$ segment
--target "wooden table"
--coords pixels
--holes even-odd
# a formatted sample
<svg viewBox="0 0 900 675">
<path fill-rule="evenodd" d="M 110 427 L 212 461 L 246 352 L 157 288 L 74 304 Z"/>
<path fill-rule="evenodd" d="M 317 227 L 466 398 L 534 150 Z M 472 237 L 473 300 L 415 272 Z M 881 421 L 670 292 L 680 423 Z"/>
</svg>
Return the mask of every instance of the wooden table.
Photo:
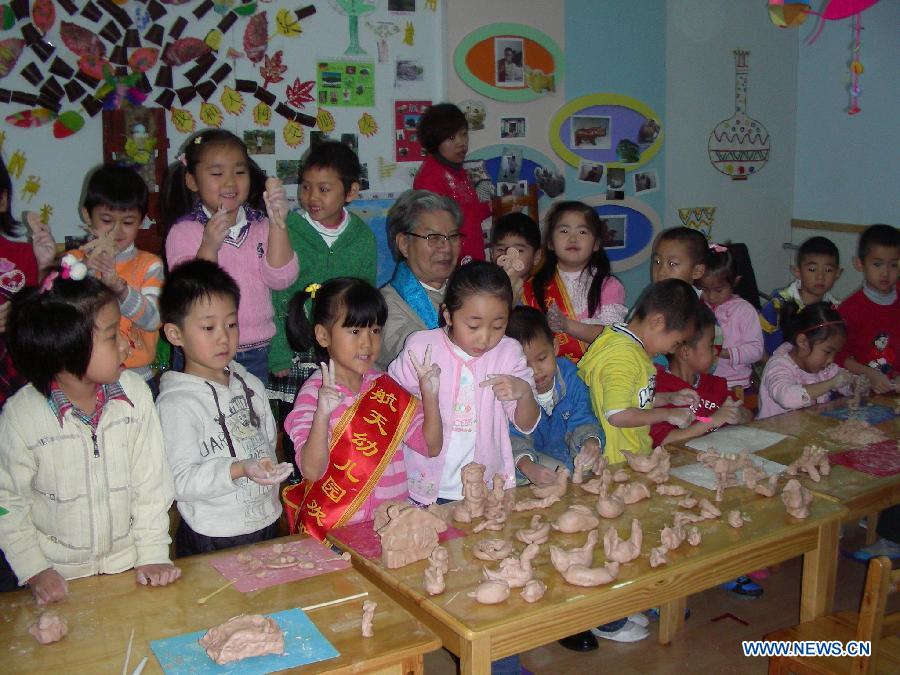
<svg viewBox="0 0 900 675">
<path fill-rule="evenodd" d="M 208 562 L 214 556 L 232 554 L 238 550 L 177 560 L 184 576 L 172 586 L 152 589 L 135 584 L 133 571 L 70 581 L 70 597 L 52 607 L 69 621 L 69 633 L 61 642 L 41 647 L 26 631 L 40 611 L 28 590 L 0 595 L 0 644 L 7 645 L 6 662 L 31 673 L 83 673 L 120 672 L 132 627 L 134 632 L 129 674 L 144 656 L 149 656 L 144 673 L 163 672 L 149 647 L 151 640 L 207 629 L 241 613 L 270 613 L 368 592 L 368 597 L 309 611 L 308 616 L 340 653 L 340 657 L 318 662 L 290 671 L 300 673 L 346 673 L 369 672 L 406 674 L 423 672 L 423 655 L 442 646 L 433 633 L 352 568 L 243 594 L 229 587 L 201 606 L 195 601 L 220 587 L 225 580 Z M 360 637 L 361 607 L 365 598 L 378 602 L 374 623 L 374 638 L 364 639 Z"/>
<path fill-rule="evenodd" d="M 835 580 L 838 525 L 846 510 L 830 500 L 815 500 L 810 518 L 800 521 L 786 515 L 780 499 L 753 496 L 740 507 L 751 520 L 740 530 L 731 529 L 723 520 L 700 523 L 704 541 L 697 549 L 686 544 L 669 555 L 669 564 L 652 570 L 648 561 L 650 548 L 660 545 L 660 530 L 671 522 L 677 499 L 653 494 L 654 498 L 628 507 L 620 519 L 600 522 L 601 541 L 594 553 L 594 566 L 604 563 L 602 536 L 612 523 L 627 538 L 632 516 L 641 519 L 644 532 L 643 555 L 634 562 L 621 566 L 619 577 L 612 585 L 584 589 L 566 584 L 550 563 L 547 543 L 535 560 L 536 576 L 548 585 L 544 599 L 531 605 L 522 600 L 515 588 L 506 602 L 492 606 L 480 605 L 467 595 L 482 580 L 482 566 L 497 566 L 479 561 L 471 555 L 472 546 L 481 539 L 510 538 L 516 530 L 528 524 L 534 512 L 513 513 L 502 532 L 471 533 L 472 526 L 453 523 L 468 535 L 445 542 L 451 563 L 445 593 L 432 598 L 423 591 L 425 560 L 394 570 L 384 568 L 380 559 L 368 560 L 350 549 L 355 567 L 436 632 L 447 649 L 461 658 L 461 673 L 489 673 L 491 660 L 515 654 L 652 607 L 660 607 L 660 641 L 667 644 L 682 623 L 686 597 L 743 574 L 802 554 L 804 558 L 800 620 L 807 620 L 829 612 Z M 572 485 L 564 499 L 540 513 L 546 519 L 554 519 L 572 503 L 595 506 L 597 498 Z M 564 535 L 553 531 L 549 542 L 567 548 L 583 545 L 586 533 Z M 519 500 L 531 495 L 527 488 L 516 489 Z M 516 542 L 518 552 L 525 546 Z"/>
</svg>

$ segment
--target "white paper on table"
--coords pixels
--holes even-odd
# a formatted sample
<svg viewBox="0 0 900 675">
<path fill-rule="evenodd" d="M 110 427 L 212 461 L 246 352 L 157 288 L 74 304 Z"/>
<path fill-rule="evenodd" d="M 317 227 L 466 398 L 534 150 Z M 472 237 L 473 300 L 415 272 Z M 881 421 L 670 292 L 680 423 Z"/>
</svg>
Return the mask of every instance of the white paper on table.
<svg viewBox="0 0 900 675">
<path fill-rule="evenodd" d="M 786 435 L 766 430 L 744 426 L 729 426 L 709 434 L 693 439 L 685 444 L 696 450 L 706 450 L 713 447 L 723 454 L 732 454 L 759 451 L 775 444 L 787 437 Z"/>
<path fill-rule="evenodd" d="M 705 488 L 712 491 L 716 491 L 716 481 L 714 472 L 698 462 L 673 468 L 669 471 L 671 475 L 697 486 Z M 779 463 L 756 456 L 752 457 L 753 465 L 766 472 L 767 477 L 784 471 L 787 467 Z M 735 485 L 743 485 L 743 470 L 739 470 L 736 475 L 737 479 Z"/>
</svg>

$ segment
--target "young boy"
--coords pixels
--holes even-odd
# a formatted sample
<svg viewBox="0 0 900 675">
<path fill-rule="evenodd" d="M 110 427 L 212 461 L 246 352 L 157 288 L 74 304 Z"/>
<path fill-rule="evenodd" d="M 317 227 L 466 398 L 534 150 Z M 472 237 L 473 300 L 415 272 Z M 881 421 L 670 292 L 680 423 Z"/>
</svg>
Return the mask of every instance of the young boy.
<svg viewBox="0 0 900 675">
<path fill-rule="evenodd" d="M 779 321 L 779 315 L 782 307 L 788 301 L 794 301 L 798 306 L 798 311 L 808 304 L 823 301 L 833 303 L 837 302 L 830 292 L 835 282 L 840 278 L 842 271 L 839 262 L 839 252 L 834 243 L 824 237 L 816 236 L 805 240 L 798 249 L 795 266 L 790 269 L 796 280 L 784 288 L 773 291 L 771 300 L 762 307 L 760 321 L 762 326 L 765 352 L 769 357 L 784 340 Z"/>
<path fill-rule="evenodd" d="M 171 344 L 182 347 L 185 359 L 184 372 L 168 371 L 162 375 L 157 405 L 163 426 L 166 453 L 174 478 L 176 503 L 182 518 L 175 537 L 177 557 L 196 554 L 267 540 L 278 536 L 278 520 L 282 511 L 277 485 L 291 474 L 291 464 L 275 464 L 276 426 L 262 382 L 234 360 L 239 338 L 237 315 L 240 294 L 237 284 L 221 267 L 209 261 L 194 259 L 173 269 L 160 298 L 164 333 Z"/>
<path fill-rule="evenodd" d="M 104 250 L 87 256 L 86 263 L 117 295 L 121 314 L 120 331 L 129 340 L 130 351 L 124 365 L 148 382 L 155 396 L 157 390 L 151 365 L 155 359 L 160 323 L 158 303 L 164 276 L 162 260 L 157 255 L 135 248 L 135 241 L 148 208 L 148 189 L 143 178 L 130 168 L 113 165 L 104 165 L 91 174 L 87 182 L 81 216 L 90 233 L 100 239 L 111 239 L 115 249 L 114 257 Z"/>
<path fill-rule="evenodd" d="M 743 424 L 752 420 L 752 412 L 730 399 L 726 379 L 709 373 L 715 359 L 714 337 L 716 320 L 712 311 L 702 303 L 698 312 L 696 331 L 690 339 L 678 346 L 669 356 L 668 369 L 656 365 L 656 394 L 673 393 L 689 388 L 697 392 L 699 399 L 691 409 L 699 419 L 686 428 L 678 428 L 667 421 L 662 421 L 651 425 L 650 434 L 653 446 L 683 441 L 703 435 L 726 424 Z M 673 407 L 672 403 L 660 407 Z"/>
<path fill-rule="evenodd" d="M 655 283 L 667 279 L 681 279 L 692 286 L 704 276 L 708 251 L 708 243 L 704 235 L 698 230 L 685 227 L 673 227 L 665 230 L 658 235 L 653 245 L 651 257 L 651 282 Z M 701 290 L 695 288 L 698 297 Z"/>
<path fill-rule="evenodd" d="M 520 212 L 513 212 L 503 216 L 496 221 L 493 228 L 490 248 L 492 261 L 498 264 L 498 258 L 507 255 L 510 250 L 515 250 L 522 264 L 520 270 L 514 270 L 510 275 L 513 288 L 513 306 L 517 305 L 521 302 L 523 285 L 526 280 L 531 277 L 535 268 L 540 265 L 542 259 L 541 236 L 538 224 L 529 216 Z"/>
<path fill-rule="evenodd" d="M 646 288 L 632 311 L 631 320 L 626 324 L 616 324 L 596 339 L 578 365 L 579 375 L 589 387 L 592 406 L 605 434 L 605 454 L 611 463 L 624 462 L 623 449 L 639 453 L 649 453 L 651 449 L 650 426 L 664 420 L 679 428 L 687 427 L 694 418 L 691 408 L 662 408 L 667 404 L 697 406 L 700 397 L 694 389 L 686 388 L 677 392 L 655 395 L 656 373 L 651 358 L 660 353 L 672 353 L 678 345 L 693 336 L 700 301 L 693 287 L 679 279 L 665 279 Z"/>
<path fill-rule="evenodd" d="M 505 333 L 522 344 L 528 365 L 534 372 L 536 398 L 544 413 L 532 434 L 523 434 L 510 424 L 511 439 L 516 466 L 529 480 L 535 472 L 548 473 L 563 467 L 574 473 L 574 457 L 583 451 L 588 461 L 598 458 L 605 437 L 590 407 L 589 392 L 583 381 L 577 376 L 577 368 L 569 359 L 557 356 L 558 345 L 543 313 L 531 307 L 520 306 L 512 309 Z M 548 481 L 539 479 L 531 482 L 544 483 Z"/>
<path fill-rule="evenodd" d="M 854 267 L 863 274 L 864 282 L 862 288 L 844 300 L 838 309 L 847 326 L 847 340 L 836 361 L 851 372 L 866 377 L 875 393 L 883 394 L 897 390 L 898 383 L 896 379 L 900 373 L 900 359 L 897 354 L 900 347 L 900 300 L 898 296 L 898 263 L 900 259 L 900 232 L 893 226 L 877 224 L 867 228 L 860 236 Z"/>
</svg>

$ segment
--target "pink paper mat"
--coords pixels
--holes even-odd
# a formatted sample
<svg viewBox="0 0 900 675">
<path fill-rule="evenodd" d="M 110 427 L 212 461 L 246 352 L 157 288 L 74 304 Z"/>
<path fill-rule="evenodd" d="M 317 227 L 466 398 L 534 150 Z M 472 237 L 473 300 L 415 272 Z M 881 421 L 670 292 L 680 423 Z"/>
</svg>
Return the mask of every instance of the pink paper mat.
<svg viewBox="0 0 900 675">
<path fill-rule="evenodd" d="M 342 558 L 328 547 L 312 539 L 303 539 L 283 543 L 253 547 L 234 555 L 219 558 L 209 563 L 229 581 L 239 579 L 233 588 L 241 592 L 252 592 L 276 585 L 348 568 L 351 564 Z M 289 555 L 296 562 L 290 565 L 291 559 L 286 560 L 289 566 L 275 569 L 268 566 Z"/>
<path fill-rule="evenodd" d="M 381 556 L 381 550 L 380 537 L 373 531 L 373 521 L 364 521 L 332 530 L 331 534 L 339 541 L 363 557 L 370 560 Z M 439 534 L 439 541 L 441 542 L 464 536 L 464 532 L 449 525 L 447 530 Z"/>
<path fill-rule="evenodd" d="M 877 443 L 870 444 L 861 448 L 830 454 L 829 461 L 833 464 L 837 464 L 871 475 L 881 477 L 890 476 L 900 473 L 900 453 L 897 440 L 887 440 Z"/>
</svg>

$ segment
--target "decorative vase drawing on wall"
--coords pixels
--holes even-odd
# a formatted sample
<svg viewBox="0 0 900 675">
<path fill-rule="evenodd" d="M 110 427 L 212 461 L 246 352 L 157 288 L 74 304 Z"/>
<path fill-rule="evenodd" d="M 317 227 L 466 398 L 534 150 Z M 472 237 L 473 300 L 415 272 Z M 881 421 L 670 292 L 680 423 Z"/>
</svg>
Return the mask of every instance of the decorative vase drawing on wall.
<svg viewBox="0 0 900 675">
<path fill-rule="evenodd" d="M 750 52 L 743 50 L 734 50 L 735 62 L 735 110 L 732 116 L 716 125 L 709 137 L 708 150 L 710 161 L 717 170 L 735 180 L 746 180 L 749 176 L 759 172 L 769 159 L 770 141 L 768 132 L 762 123 L 752 118 L 747 112 L 747 99 L 749 72 L 748 59 Z"/>
</svg>

